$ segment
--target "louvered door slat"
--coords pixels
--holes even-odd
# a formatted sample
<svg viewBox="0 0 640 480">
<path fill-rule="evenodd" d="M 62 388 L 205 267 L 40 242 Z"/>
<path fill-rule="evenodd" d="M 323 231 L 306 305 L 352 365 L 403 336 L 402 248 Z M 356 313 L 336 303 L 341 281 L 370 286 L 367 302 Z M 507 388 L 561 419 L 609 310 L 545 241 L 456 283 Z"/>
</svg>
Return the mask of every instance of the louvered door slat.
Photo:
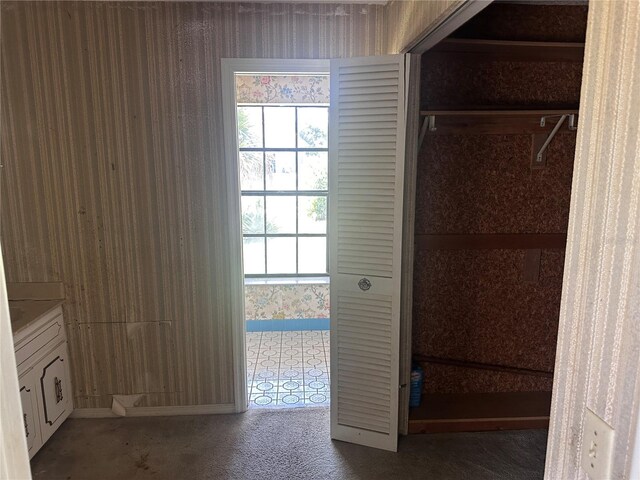
<svg viewBox="0 0 640 480">
<path fill-rule="evenodd" d="M 405 60 L 403 55 L 332 60 L 329 150 L 330 163 L 329 216 L 331 292 L 331 333 L 332 395 L 331 428 L 332 438 L 395 451 L 397 444 L 400 271 L 404 165 L 405 87 Z"/>
<path fill-rule="evenodd" d="M 341 95 L 339 100 L 342 102 L 355 102 L 366 101 L 366 102 L 382 100 L 396 100 L 397 96 L 397 92 L 393 91 L 393 88 L 389 88 L 390 91 L 386 93 L 377 92 L 377 93 L 364 94 L 359 92 L 349 92 L 349 94 Z"/>
<path fill-rule="evenodd" d="M 374 404 L 378 406 L 379 410 L 388 411 L 388 405 L 390 398 L 389 390 L 377 390 L 369 384 L 362 381 L 360 377 L 353 375 L 350 376 L 346 374 L 341 378 L 344 379 L 337 383 L 343 395 L 340 395 L 340 399 L 350 402 L 358 403 L 364 405 Z M 371 395 L 362 395 L 362 392 L 374 393 Z"/>
<path fill-rule="evenodd" d="M 356 406 L 361 405 L 361 400 L 356 398 L 351 400 L 348 395 L 344 395 L 341 399 L 341 403 L 348 406 Z M 384 407 L 379 404 L 376 404 L 368 402 L 363 402 L 362 404 L 366 406 L 367 409 L 376 411 L 377 412 L 384 412 Z"/>
<path fill-rule="evenodd" d="M 386 115 L 390 117 L 397 115 L 397 109 L 392 107 L 375 107 L 370 104 L 368 106 L 364 106 L 361 108 L 356 108 L 352 109 L 347 113 L 340 115 L 340 121 L 354 122 L 356 121 L 360 122 L 368 120 L 360 117 L 366 117 L 370 115 L 379 115 L 383 116 Z"/>
</svg>

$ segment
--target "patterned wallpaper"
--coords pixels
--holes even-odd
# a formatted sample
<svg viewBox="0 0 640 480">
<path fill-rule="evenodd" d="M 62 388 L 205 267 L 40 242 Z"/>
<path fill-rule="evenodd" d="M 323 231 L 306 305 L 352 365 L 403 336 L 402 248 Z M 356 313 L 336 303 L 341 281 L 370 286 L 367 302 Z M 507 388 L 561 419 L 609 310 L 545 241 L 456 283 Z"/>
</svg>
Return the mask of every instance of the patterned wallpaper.
<svg viewBox="0 0 640 480">
<path fill-rule="evenodd" d="M 262 76 L 258 75 L 236 75 L 236 93 L 238 103 L 329 103 L 329 75 L 301 75 L 297 76 L 285 75 Z"/>
<path fill-rule="evenodd" d="M 416 232 L 420 234 L 439 233 L 471 233 L 475 234 L 502 233 L 566 233 L 569 211 L 576 134 L 565 130 L 555 136 L 547 151 L 548 162 L 544 169 L 531 170 L 531 135 L 524 134 L 498 135 L 430 135 L 425 139 L 419 160 L 417 182 L 420 188 L 416 197 Z M 467 82 L 461 81 L 459 76 L 458 83 L 462 86 Z"/>
<path fill-rule="evenodd" d="M 415 261 L 413 347 L 414 354 L 549 372 L 553 372 L 555 356 L 556 340 L 564 255 L 563 250 L 541 250 L 540 275 L 538 282 L 526 282 L 521 278 L 526 250 L 441 250 L 425 251 L 417 250 Z M 501 391 L 512 391 L 511 385 L 504 384 Z M 468 373 L 471 377 L 477 373 L 472 369 Z"/>
<path fill-rule="evenodd" d="M 244 4 L 169 2 L 2 2 L 1 75 L 2 236 L 8 281 L 63 281 L 68 299 L 64 307 L 69 336 L 76 407 L 110 407 L 112 394 L 146 393 L 141 406 L 233 403 L 231 335 L 225 228 L 225 181 L 219 59 L 237 57 L 322 58 L 380 54 L 384 51 L 383 25 L 384 7 L 361 5 Z"/>
<path fill-rule="evenodd" d="M 640 124 L 640 0 L 621 0 L 613 2 L 590 2 L 580 110 L 589 114 L 580 116 L 571 201 L 553 398 L 545 477 L 549 480 L 588 479 L 579 465 L 584 446 L 581 441 L 585 411 L 588 407 L 616 430 L 611 479 L 629 479 L 640 404 L 640 169 Z"/>
<path fill-rule="evenodd" d="M 329 284 L 304 284 L 266 285 L 252 284 L 245 286 L 245 319 L 251 320 L 294 319 L 319 318 L 329 318 Z"/>
<path fill-rule="evenodd" d="M 413 354 L 417 355 L 533 370 L 553 375 L 565 252 L 561 249 L 541 249 L 537 281 L 527 281 L 523 276 L 528 251 L 515 249 L 429 250 L 417 248 L 414 264 L 413 333 Z M 547 163 L 544 169 L 531 170 L 531 135 L 521 132 L 517 134 L 427 134 L 418 159 L 415 233 L 419 234 L 567 234 L 576 134 L 565 129 L 556 135 L 547 150 Z M 489 105 L 496 109 L 506 105 L 551 105 L 555 103 L 577 104 L 579 100 L 582 66 L 580 62 L 537 62 L 475 57 L 472 62 L 467 56 L 444 57 L 428 52 L 422 56 L 422 105 L 458 106 Z M 550 391 L 552 386 L 549 376 L 526 375 L 430 364 L 427 369 L 431 380 L 424 384 L 425 391 L 455 393 L 477 392 Z M 533 35 L 543 29 L 547 39 L 563 39 L 565 25 L 584 18 L 582 7 L 562 7 L 558 12 L 545 8 L 532 11 L 529 5 L 493 4 L 478 16 L 488 16 L 493 23 L 508 23 L 517 16 L 520 28 Z M 477 22 L 473 33 L 481 37 L 485 29 L 493 32 L 493 27 L 485 22 Z"/>
</svg>

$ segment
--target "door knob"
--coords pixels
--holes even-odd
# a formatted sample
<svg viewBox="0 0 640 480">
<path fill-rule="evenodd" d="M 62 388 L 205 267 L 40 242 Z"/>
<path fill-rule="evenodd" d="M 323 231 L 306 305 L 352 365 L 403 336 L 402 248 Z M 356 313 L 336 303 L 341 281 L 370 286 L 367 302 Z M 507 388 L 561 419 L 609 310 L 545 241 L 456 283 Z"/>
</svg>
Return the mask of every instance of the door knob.
<svg viewBox="0 0 640 480">
<path fill-rule="evenodd" d="M 370 289 L 372 285 L 370 281 L 370 280 L 365 277 L 363 277 L 358 283 L 359 288 L 363 291 L 366 291 Z"/>
</svg>

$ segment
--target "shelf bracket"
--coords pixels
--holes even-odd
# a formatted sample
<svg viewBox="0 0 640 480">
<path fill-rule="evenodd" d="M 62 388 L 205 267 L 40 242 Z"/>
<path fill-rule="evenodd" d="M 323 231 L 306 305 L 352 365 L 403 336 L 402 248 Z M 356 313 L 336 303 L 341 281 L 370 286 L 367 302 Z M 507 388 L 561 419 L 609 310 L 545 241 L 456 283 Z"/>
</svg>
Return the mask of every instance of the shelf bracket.
<svg viewBox="0 0 640 480">
<path fill-rule="evenodd" d="M 554 137 L 561 127 L 565 120 L 569 117 L 576 117 L 573 115 L 564 114 L 560 116 L 560 118 L 552 130 L 549 135 L 536 154 L 534 160 L 534 165 L 539 166 L 544 165 L 544 153 Z M 545 126 L 547 117 L 543 116 L 540 121 L 540 126 L 543 127 Z M 572 123 L 575 124 L 575 118 Z M 570 128 L 572 122 L 570 119 Z"/>
<path fill-rule="evenodd" d="M 426 135 L 427 131 L 433 132 L 437 130 L 435 123 L 435 115 L 427 115 L 424 119 L 419 136 L 419 148 L 421 148 Z"/>
</svg>

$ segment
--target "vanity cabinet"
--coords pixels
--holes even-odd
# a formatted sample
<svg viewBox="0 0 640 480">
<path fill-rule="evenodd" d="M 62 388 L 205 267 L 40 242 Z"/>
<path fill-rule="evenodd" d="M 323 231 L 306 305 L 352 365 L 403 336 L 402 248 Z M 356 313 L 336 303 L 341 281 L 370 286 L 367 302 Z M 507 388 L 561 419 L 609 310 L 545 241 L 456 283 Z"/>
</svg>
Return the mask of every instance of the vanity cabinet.
<svg viewBox="0 0 640 480">
<path fill-rule="evenodd" d="M 67 342 L 61 307 L 57 306 L 14 334 L 14 346 L 16 354 L 21 399 L 23 411 L 23 420 L 30 459 L 59 427 L 72 411 L 72 394 Z"/>
</svg>

